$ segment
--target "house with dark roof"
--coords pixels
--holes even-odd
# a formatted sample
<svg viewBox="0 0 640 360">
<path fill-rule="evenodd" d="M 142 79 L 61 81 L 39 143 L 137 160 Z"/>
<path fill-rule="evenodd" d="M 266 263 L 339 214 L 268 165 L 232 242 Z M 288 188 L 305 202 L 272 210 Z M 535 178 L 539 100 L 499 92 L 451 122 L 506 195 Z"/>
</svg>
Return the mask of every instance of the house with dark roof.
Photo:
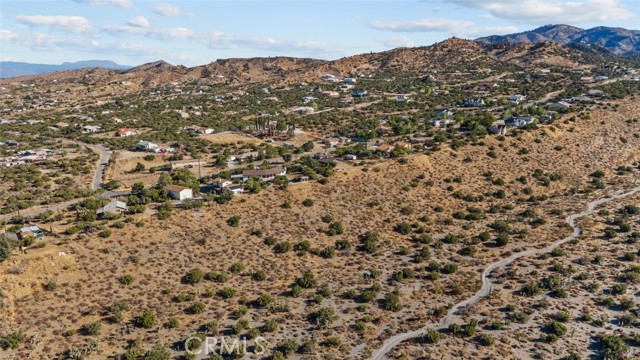
<svg viewBox="0 0 640 360">
<path fill-rule="evenodd" d="M 287 171 L 286 167 L 277 166 L 267 169 L 257 169 L 243 170 L 242 175 L 242 180 L 245 181 L 249 180 L 251 178 L 255 177 L 265 181 L 269 181 L 273 180 L 277 176 L 281 176 L 286 175 L 286 171 Z"/>
</svg>

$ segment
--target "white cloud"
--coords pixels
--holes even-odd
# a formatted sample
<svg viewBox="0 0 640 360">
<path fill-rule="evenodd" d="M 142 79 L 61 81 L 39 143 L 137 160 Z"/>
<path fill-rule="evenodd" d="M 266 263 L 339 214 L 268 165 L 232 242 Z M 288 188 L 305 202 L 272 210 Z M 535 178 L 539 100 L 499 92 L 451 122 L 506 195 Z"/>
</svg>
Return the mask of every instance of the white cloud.
<svg viewBox="0 0 640 360">
<path fill-rule="evenodd" d="M 194 37 L 197 33 L 185 28 L 180 27 L 176 28 L 156 29 L 150 30 L 147 34 L 147 36 L 152 38 L 164 40 L 179 39 L 188 39 Z"/>
<path fill-rule="evenodd" d="M 107 25 L 102 28 L 107 34 L 115 36 L 124 33 L 132 35 L 142 35 L 146 34 L 148 30 L 144 28 L 134 26 L 126 25 Z"/>
<path fill-rule="evenodd" d="M 406 36 L 402 35 L 402 36 L 379 38 L 373 39 L 377 42 L 388 48 L 409 47 L 414 47 L 415 43 Z"/>
<path fill-rule="evenodd" d="M 133 3 L 129 0 L 72 0 L 75 2 L 79 3 L 83 3 L 93 5 L 109 5 L 118 7 L 127 10 L 133 8 Z"/>
<path fill-rule="evenodd" d="M 183 14 L 181 9 L 177 6 L 171 4 L 165 3 L 158 3 L 154 8 L 154 12 L 155 12 L 160 15 L 165 16 L 171 17 L 174 16 L 182 16 Z"/>
<path fill-rule="evenodd" d="M 577 23 L 616 20 L 633 18 L 637 15 L 625 8 L 619 0 L 579 0 L 569 1 L 547 0 L 522 0 L 518 1 L 508 0 L 444 0 L 449 2 L 471 8 L 487 10 L 492 15 L 497 18 L 516 21 L 525 21 L 538 24 L 561 23 Z"/>
<path fill-rule="evenodd" d="M 419 20 L 395 21 L 371 21 L 370 26 L 378 30 L 383 30 L 397 32 L 450 32 L 458 29 L 472 26 L 473 22 L 462 20 L 438 19 L 417 19 Z"/>
<path fill-rule="evenodd" d="M 127 23 L 129 26 L 141 28 L 148 28 L 150 25 L 149 21 L 144 17 L 142 16 L 138 16 L 128 21 Z"/>
<path fill-rule="evenodd" d="M 20 23 L 31 26 L 47 26 L 53 28 L 58 28 L 65 31 L 73 33 L 89 33 L 93 30 L 90 22 L 86 18 L 78 16 L 51 16 L 39 15 L 25 16 L 21 15 L 16 17 L 16 18 Z"/>
<path fill-rule="evenodd" d="M 114 54 L 136 56 L 161 56 L 169 51 L 152 47 L 147 45 L 123 42 L 103 42 L 96 39 L 83 36 L 63 36 L 41 33 L 18 35 L 13 41 L 20 45 L 28 48 L 33 51 L 46 52 L 59 52 L 73 50 L 93 53 L 106 54 Z"/>
<path fill-rule="evenodd" d="M 146 28 L 138 26 L 132 26 L 131 21 L 128 25 L 107 25 L 102 28 L 102 30 L 110 35 L 115 36 L 120 34 L 139 35 L 143 35 L 150 38 L 164 40 L 180 40 L 193 38 L 197 36 L 198 34 L 186 28 L 181 27 L 173 28 Z"/>
<path fill-rule="evenodd" d="M 296 53 L 313 54 L 319 56 L 326 56 L 330 54 L 336 54 L 342 51 L 328 44 L 313 41 L 295 40 L 279 40 L 269 37 L 258 37 L 240 36 L 217 31 L 213 31 L 199 37 L 201 42 L 210 49 L 227 49 L 231 48 L 244 47 L 281 53 Z"/>
<path fill-rule="evenodd" d="M 16 39 L 20 36 L 16 33 L 8 30 L 0 30 L 0 41 L 11 41 Z"/>
</svg>

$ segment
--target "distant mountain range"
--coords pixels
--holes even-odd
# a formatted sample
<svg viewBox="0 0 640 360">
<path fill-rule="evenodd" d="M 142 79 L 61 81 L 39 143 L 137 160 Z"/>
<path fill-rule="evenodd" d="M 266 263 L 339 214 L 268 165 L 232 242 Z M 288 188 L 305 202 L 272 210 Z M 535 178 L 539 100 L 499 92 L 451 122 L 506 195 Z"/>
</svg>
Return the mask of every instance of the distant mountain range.
<svg viewBox="0 0 640 360">
<path fill-rule="evenodd" d="M 604 26 L 588 29 L 584 29 L 567 25 L 546 25 L 533 30 L 519 33 L 504 35 L 495 35 L 476 39 L 476 41 L 482 44 L 494 44 L 504 42 L 510 42 L 519 44 L 524 43 L 536 43 L 549 41 L 565 45 L 576 45 L 597 47 L 601 50 L 605 50 L 617 55 L 640 55 L 640 30 L 630 30 L 622 28 L 604 27 Z"/>
<path fill-rule="evenodd" d="M 37 64 L 21 62 L 0 62 L 0 78 L 7 78 L 28 75 L 32 75 L 63 71 L 97 67 L 118 70 L 128 70 L 132 66 L 120 65 L 112 61 L 102 60 L 86 60 L 88 61 L 70 62 L 66 62 L 60 65 L 44 64 Z"/>
</svg>

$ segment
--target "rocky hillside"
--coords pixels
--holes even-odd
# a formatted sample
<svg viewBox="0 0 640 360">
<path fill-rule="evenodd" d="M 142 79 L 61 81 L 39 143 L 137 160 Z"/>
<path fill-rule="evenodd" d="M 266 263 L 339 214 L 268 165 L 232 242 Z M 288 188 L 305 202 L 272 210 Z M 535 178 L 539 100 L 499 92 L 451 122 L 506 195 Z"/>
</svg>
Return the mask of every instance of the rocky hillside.
<svg viewBox="0 0 640 360">
<path fill-rule="evenodd" d="M 623 28 L 601 27 L 597 27 L 589 29 L 583 29 L 567 25 L 547 25 L 533 30 L 519 33 L 499 36 L 497 35 L 476 39 L 476 41 L 482 44 L 493 44 L 505 42 L 518 43 L 536 43 L 548 41 L 564 45 L 576 44 L 599 47 L 618 55 L 629 55 L 640 54 L 640 34 L 638 30 L 628 30 Z"/>
</svg>

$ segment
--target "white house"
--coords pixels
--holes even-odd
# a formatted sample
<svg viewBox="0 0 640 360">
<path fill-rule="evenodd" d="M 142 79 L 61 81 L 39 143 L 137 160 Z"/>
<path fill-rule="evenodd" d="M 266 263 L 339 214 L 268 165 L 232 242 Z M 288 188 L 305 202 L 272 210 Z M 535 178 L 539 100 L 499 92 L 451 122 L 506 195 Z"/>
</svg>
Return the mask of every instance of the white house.
<svg viewBox="0 0 640 360">
<path fill-rule="evenodd" d="M 514 104 L 520 104 L 521 102 L 526 100 L 526 96 L 522 95 L 512 95 L 508 97 L 508 99 L 509 101 Z"/>
<path fill-rule="evenodd" d="M 316 110 L 312 107 L 308 106 L 301 106 L 303 107 L 298 107 L 292 110 L 296 113 L 301 114 L 309 114 L 314 112 Z"/>
<path fill-rule="evenodd" d="M 101 217 L 108 213 L 121 213 L 127 210 L 127 206 L 125 202 L 115 200 L 96 210 L 96 216 Z"/>
<path fill-rule="evenodd" d="M 152 151 L 160 147 L 156 144 L 148 141 L 141 141 L 136 145 L 136 149 L 142 151 Z"/>
<path fill-rule="evenodd" d="M 347 161 L 353 161 L 357 160 L 357 156 L 356 155 L 348 154 L 344 156 L 344 160 Z"/>
<path fill-rule="evenodd" d="M 348 84 L 355 84 L 357 82 L 356 78 L 344 78 L 343 81 L 343 83 Z"/>
<path fill-rule="evenodd" d="M 97 132 L 101 130 L 101 127 L 99 126 L 87 125 L 83 127 L 83 132 L 86 133 L 93 133 Z"/>
<path fill-rule="evenodd" d="M 117 130 L 115 135 L 118 137 L 125 137 L 132 136 L 137 134 L 137 131 L 134 129 L 126 128 L 122 128 L 118 130 Z"/>
<path fill-rule="evenodd" d="M 244 186 L 240 184 L 237 184 L 233 185 L 228 185 L 222 188 L 221 192 L 224 193 L 231 193 L 235 195 L 237 195 L 242 194 L 244 190 Z"/>
<path fill-rule="evenodd" d="M 183 200 L 188 199 L 193 197 L 193 192 L 191 188 L 184 187 L 176 185 L 168 185 L 163 188 L 169 193 L 170 197 L 177 200 Z"/>
</svg>

